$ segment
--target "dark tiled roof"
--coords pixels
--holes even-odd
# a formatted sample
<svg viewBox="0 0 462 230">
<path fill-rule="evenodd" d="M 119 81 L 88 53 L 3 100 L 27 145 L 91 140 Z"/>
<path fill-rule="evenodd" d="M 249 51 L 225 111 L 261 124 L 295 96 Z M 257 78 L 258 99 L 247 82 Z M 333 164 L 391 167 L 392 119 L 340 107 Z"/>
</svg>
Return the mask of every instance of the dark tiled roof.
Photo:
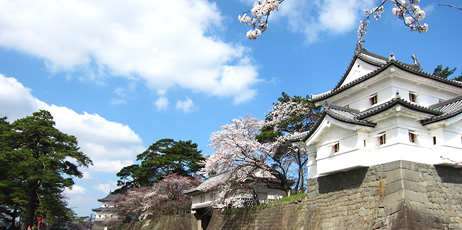
<svg viewBox="0 0 462 230">
<path fill-rule="evenodd" d="M 213 187 L 210 185 L 219 185 L 221 181 L 222 182 L 226 181 L 226 180 L 229 175 L 229 173 L 224 173 L 222 174 L 211 176 L 206 180 L 204 181 L 198 186 L 189 190 L 185 190 L 184 193 L 187 194 L 192 194 L 196 192 L 208 191 L 207 190 L 207 188 Z"/>
<path fill-rule="evenodd" d="M 379 113 L 384 111 L 398 104 L 417 111 L 427 113 L 434 115 L 440 115 L 443 113 L 442 112 L 435 109 L 433 109 L 415 104 L 403 99 L 400 97 L 395 97 L 395 98 L 379 105 L 375 106 L 360 113 L 356 118 L 359 119 L 363 119 Z"/>
<path fill-rule="evenodd" d="M 351 70 L 356 60 L 359 59 L 369 64 L 373 65 L 377 67 L 383 67 L 389 60 L 389 59 L 385 57 L 368 51 L 364 48 L 363 48 L 362 44 L 358 43 L 355 49 L 355 51 L 352 60 L 351 60 L 347 69 L 340 80 L 334 88 L 334 90 L 340 87 L 344 82 L 348 74 Z"/>
<path fill-rule="evenodd" d="M 312 99 L 313 102 L 317 102 L 330 97 L 345 90 L 350 88 L 373 77 L 379 73 L 383 71 L 392 65 L 396 67 L 423 77 L 429 78 L 434 80 L 462 88 L 462 83 L 457 81 L 451 80 L 441 77 L 433 75 L 407 67 L 406 65 L 400 62 L 392 60 L 382 67 L 359 78 L 358 78 L 351 82 L 338 88 L 335 88 L 328 93 Z"/>
<path fill-rule="evenodd" d="M 443 114 L 429 118 L 430 119 L 421 120 L 421 124 L 424 125 L 439 121 L 450 118 L 459 114 L 462 113 L 462 95 L 461 95 L 457 97 L 443 102 L 432 105 L 432 106 L 429 107 L 440 112 Z"/>
<path fill-rule="evenodd" d="M 364 120 L 357 119 L 357 117 L 360 113 L 359 110 L 356 110 L 344 107 L 332 105 L 325 105 L 324 110 L 321 116 L 310 130 L 293 136 L 289 139 L 291 142 L 306 141 L 318 128 L 327 115 L 337 120 L 348 123 L 360 125 L 364 126 L 375 127 L 375 123 Z"/>
<path fill-rule="evenodd" d="M 105 197 L 101 199 L 98 199 L 99 202 L 108 202 L 113 200 L 116 196 L 116 195 L 111 193 L 109 194 Z"/>
<path fill-rule="evenodd" d="M 370 52 L 365 49 L 361 47 L 356 49 L 355 54 L 347 70 L 341 79 L 334 88 L 333 90 L 318 97 L 312 99 L 313 102 L 317 102 L 330 97 L 336 94 L 352 87 L 373 77 L 386 69 L 390 66 L 393 65 L 401 69 L 418 75 L 424 77 L 455 86 L 462 87 L 462 82 L 460 82 L 441 77 L 423 72 L 419 64 L 409 64 L 401 62 L 394 60 L 390 60 L 384 57 Z M 370 73 L 358 78 L 351 82 L 342 86 L 348 74 L 351 70 L 356 59 L 360 59 L 379 68 L 374 71 L 370 72 Z"/>
<path fill-rule="evenodd" d="M 94 212 L 100 212 L 104 209 L 101 207 L 97 208 L 91 210 Z"/>
<path fill-rule="evenodd" d="M 298 134 L 292 135 L 289 139 L 289 141 L 292 142 L 306 141 L 318 128 L 327 114 L 325 111 L 323 111 L 321 116 L 311 128 L 310 130 Z"/>
<path fill-rule="evenodd" d="M 348 123 L 362 125 L 373 127 L 377 124 L 370 122 L 366 120 L 361 120 L 357 118 L 360 114 L 359 110 L 355 110 L 343 107 L 332 105 L 327 105 L 325 109 L 325 112 L 331 117 L 337 120 L 342 121 Z"/>
</svg>

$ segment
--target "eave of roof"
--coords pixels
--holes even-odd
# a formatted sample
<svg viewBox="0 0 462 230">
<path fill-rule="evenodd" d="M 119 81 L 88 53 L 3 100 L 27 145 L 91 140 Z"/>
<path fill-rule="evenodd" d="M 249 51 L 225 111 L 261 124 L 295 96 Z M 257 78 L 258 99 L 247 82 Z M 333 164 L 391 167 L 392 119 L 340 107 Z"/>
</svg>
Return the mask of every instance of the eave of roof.
<svg viewBox="0 0 462 230">
<path fill-rule="evenodd" d="M 100 207 L 98 208 L 92 209 L 93 212 L 101 212 L 102 210 L 102 208 Z"/>
<path fill-rule="evenodd" d="M 116 196 L 116 195 L 111 193 L 109 194 L 105 197 L 97 200 L 100 202 L 108 202 L 113 200 Z"/>
<path fill-rule="evenodd" d="M 456 116 L 462 113 L 462 95 L 459 96 L 454 98 L 443 102 L 432 105 L 430 108 L 442 112 L 442 114 L 437 116 L 436 116 L 426 119 L 420 121 L 422 125 L 425 125 L 443 120 Z"/>
<path fill-rule="evenodd" d="M 359 111 L 343 107 L 332 105 L 327 105 L 320 118 L 316 122 L 314 126 L 309 130 L 291 138 L 290 141 L 293 142 L 306 141 L 319 127 L 324 119 L 328 116 L 336 120 L 347 123 L 357 125 L 371 127 L 375 127 L 376 125 L 375 123 L 364 120 L 360 120 L 356 118 Z M 334 111 L 339 110 L 345 112 L 355 114 L 349 117 L 343 116 Z"/>
<path fill-rule="evenodd" d="M 357 119 L 358 115 L 360 114 L 359 110 L 354 110 L 352 109 L 339 106 L 331 105 L 326 105 L 327 109 L 324 110 L 329 116 L 337 120 L 347 123 L 360 125 L 372 127 L 375 127 L 375 123 L 364 120 Z"/>
<path fill-rule="evenodd" d="M 433 109 L 426 107 L 421 106 L 403 99 L 400 97 L 395 97 L 393 99 L 381 104 L 364 111 L 359 114 L 356 118 L 359 119 L 363 119 L 372 116 L 388 109 L 398 104 L 410 109 L 416 110 L 420 112 L 428 113 L 434 115 L 439 115 L 443 114 L 443 112 Z"/>
<path fill-rule="evenodd" d="M 385 65 L 388 60 L 388 58 L 382 56 L 377 54 L 372 53 L 368 51 L 364 48 L 363 47 L 361 43 L 357 43 L 354 54 L 349 64 L 347 69 L 340 80 L 336 85 L 334 89 L 340 88 L 339 87 L 343 84 L 357 59 L 359 59 L 369 64 L 373 65 L 377 67 L 381 67 Z M 368 56 L 373 57 L 373 58 L 381 60 L 383 62 L 377 62 L 376 60 L 369 58 L 366 57 Z M 384 62 L 386 63 L 381 63 Z"/>
<path fill-rule="evenodd" d="M 189 190 L 185 190 L 184 193 L 190 195 L 194 195 L 194 194 L 203 192 L 207 191 L 207 187 L 212 187 L 209 185 L 214 184 L 218 185 L 220 183 L 216 181 L 223 181 L 226 179 L 223 177 L 228 176 L 227 173 L 223 173 L 221 174 L 211 176 L 200 184 L 200 185 L 196 187 Z"/>
<path fill-rule="evenodd" d="M 393 65 L 393 66 L 420 76 L 425 77 L 444 83 L 462 88 L 462 83 L 457 81 L 450 80 L 445 78 L 433 75 L 420 71 L 410 68 L 403 63 L 393 60 L 392 60 L 382 67 L 363 76 L 341 87 L 335 88 L 328 93 L 324 94 L 317 98 L 313 98 L 311 102 L 318 102 L 325 99 L 344 91 L 355 86 L 356 85 L 369 79 L 380 73 L 385 70 L 389 67 Z"/>
<path fill-rule="evenodd" d="M 312 127 L 307 131 L 296 135 L 290 136 L 292 137 L 288 140 L 291 142 L 297 142 L 301 141 L 305 142 L 319 127 L 324 119 L 326 117 L 327 113 L 323 111 L 320 117 Z"/>
<path fill-rule="evenodd" d="M 418 105 L 410 102 L 399 97 L 396 97 L 391 100 L 381 104 L 369 109 L 362 112 L 355 110 L 343 107 L 332 105 L 326 105 L 321 117 L 311 129 L 306 132 L 300 134 L 291 138 L 290 141 L 293 142 L 306 141 L 319 127 L 325 117 L 328 116 L 339 121 L 352 124 L 370 127 L 375 127 L 377 124 L 364 119 L 380 113 L 396 105 L 400 105 L 415 111 L 426 113 L 433 115 L 435 115 L 431 118 L 423 121 L 428 123 L 435 122 L 438 118 L 439 120 L 454 116 L 462 112 L 462 97 L 459 98 L 461 99 L 453 102 L 453 103 L 457 102 L 461 104 L 458 110 L 451 111 L 451 114 L 447 114 L 439 110 L 434 108 L 430 108 Z M 339 113 L 338 111 L 342 111 L 344 113 Z"/>
</svg>

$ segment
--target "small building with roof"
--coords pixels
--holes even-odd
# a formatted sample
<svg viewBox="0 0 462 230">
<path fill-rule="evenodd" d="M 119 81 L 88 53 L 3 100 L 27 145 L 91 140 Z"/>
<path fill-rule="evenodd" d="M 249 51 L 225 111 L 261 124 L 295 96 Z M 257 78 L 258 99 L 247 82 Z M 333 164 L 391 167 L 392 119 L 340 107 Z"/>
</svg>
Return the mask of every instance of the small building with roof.
<svg viewBox="0 0 462 230">
<path fill-rule="evenodd" d="M 413 62 L 409 64 L 397 61 L 392 53 L 388 58 L 369 52 L 359 42 L 346 72 L 335 87 L 330 91 L 312 96 L 311 100 L 317 105 L 323 105 L 322 115 L 313 128 L 292 138 L 293 143 L 306 147 L 308 158 L 308 179 L 315 178 L 343 171 L 401 160 L 436 165 L 449 165 L 457 168 L 462 159 L 462 82 L 451 80 L 423 72 L 417 58 L 413 55 Z"/>
<path fill-rule="evenodd" d="M 101 207 L 93 209 L 91 210 L 96 213 L 94 224 L 92 229 L 97 230 L 102 229 L 106 230 L 107 228 L 107 223 L 111 220 L 117 219 L 117 215 L 115 211 L 115 207 L 112 201 L 116 198 L 116 194 L 109 193 L 106 197 L 97 200 L 102 203 Z"/>
<path fill-rule="evenodd" d="M 185 194 L 191 196 L 192 203 L 191 208 L 198 222 L 198 229 L 206 229 L 210 220 L 213 208 L 237 207 L 250 206 L 267 203 L 283 198 L 285 195 L 283 191 L 273 179 L 268 180 L 268 177 L 262 177 L 262 173 L 256 173 L 255 177 L 249 178 L 247 182 L 250 185 L 245 187 L 235 188 L 231 187 L 231 192 L 227 193 L 226 199 L 219 201 L 216 199 L 218 193 L 223 192 L 219 190 L 222 189 L 221 184 L 230 179 L 236 172 L 228 172 L 217 175 L 211 176 L 197 187 L 184 191 Z M 255 183 L 254 179 L 259 177 L 266 178 L 265 183 Z"/>
</svg>

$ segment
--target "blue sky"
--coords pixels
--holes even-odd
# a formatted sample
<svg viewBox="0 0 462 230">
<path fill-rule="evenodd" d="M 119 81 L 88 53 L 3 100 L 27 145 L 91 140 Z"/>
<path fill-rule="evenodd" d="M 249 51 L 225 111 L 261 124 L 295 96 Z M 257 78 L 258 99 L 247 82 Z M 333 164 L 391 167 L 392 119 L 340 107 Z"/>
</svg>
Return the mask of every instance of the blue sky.
<svg viewBox="0 0 462 230">
<path fill-rule="evenodd" d="M 269 30 L 256 40 L 248 40 L 244 34 L 250 29 L 237 21 L 237 16 L 254 5 L 251 0 L 177 0 L 173 1 L 73 0 L 57 1 L 47 0 L 0 0 L 0 116 L 8 116 L 10 122 L 41 109 L 48 109 L 55 118 L 57 128 L 78 138 L 80 147 L 94 162 L 94 166 L 84 170 L 84 178 L 77 180 L 72 190 L 66 191 L 70 206 L 81 216 L 89 215 L 92 209 L 101 206 L 96 200 L 116 188 L 116 173 L 124 166 L 134 163 L 136 156 L 160 138 L 172 138 L 176 140 L 193 140 L 205 154 L 212 154 L 214 150 L 208 147 L 210 135 L 232 119 L 249 114 L 262 119 L 283 91 L 291 95 L 319 94 L 331 89 L 346 71 L 356 44 L 359 21 L 363 19 L 363 8 L 372 8 L 381 1 L 365 0 L 286 0 L 270 19 Z M 429 32 L 422 34 L 412 32 L 391 14 L 392 6 L 387 2 L 383 16 L 379 21 L 372 21 L 365 39 L 364 48 L 386 57 L 392 52 L 398 60 L 410 63 L 412 54 L 416 55 L 425 72 L 431 72 L 439 64 L 457 68 L 457 76 L 462 69 L 461 58 L 462 48 L 460 44 L 462 14 L 459 10 L 437 5 L 451 2 L 423 0 L 419 5 L 427 12 L 425 21 L 429 26 Z"/>
</svg>

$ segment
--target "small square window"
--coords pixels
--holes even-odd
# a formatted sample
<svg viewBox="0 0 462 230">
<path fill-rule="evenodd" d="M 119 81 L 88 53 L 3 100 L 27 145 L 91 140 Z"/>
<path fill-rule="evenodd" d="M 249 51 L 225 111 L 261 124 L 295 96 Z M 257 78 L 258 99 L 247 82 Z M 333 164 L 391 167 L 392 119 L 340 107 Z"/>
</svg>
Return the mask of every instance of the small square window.
<svg viewBox="0 0 462 230">
<path fill-rule="evenodd" d="M 417 138 L 417 134 L 415 132 L 411 131 L 407 132 L 409 133 L 409 141 L 413 143 L 415 143 Z"/>
<path fill-rule="evenodd" d="M 380 146 L 381 145 L 387 144 L 386 143 L 386 133 L 381 134 L 378 138 Z"/>
<path fill-rule="evenodd" d="M 373 105 L 377 104 L 377 94 L 373 94 L 375 95 L 370 96 L 369 100 L 370 100 L 371 105 Z"/>
<path fill-rule="evenodd" d="M 211 193 L 210 196 L 211 196 L 211 200 L 214 201 L 215 201 L 215 193 Z"/>
<path fill-rule="evenodd" d="M 339 152 L 339 144 L 337 141 L 337 143 L 333 145 L 333 152 L 336 153 L 334 152 Z"/>
<path fill-rule="evenodd" d="M 409 101 L 414 102 L 416 102 L 417 98 L 417 94 L 413 92 L 409 92 Z"/>
</svg>

